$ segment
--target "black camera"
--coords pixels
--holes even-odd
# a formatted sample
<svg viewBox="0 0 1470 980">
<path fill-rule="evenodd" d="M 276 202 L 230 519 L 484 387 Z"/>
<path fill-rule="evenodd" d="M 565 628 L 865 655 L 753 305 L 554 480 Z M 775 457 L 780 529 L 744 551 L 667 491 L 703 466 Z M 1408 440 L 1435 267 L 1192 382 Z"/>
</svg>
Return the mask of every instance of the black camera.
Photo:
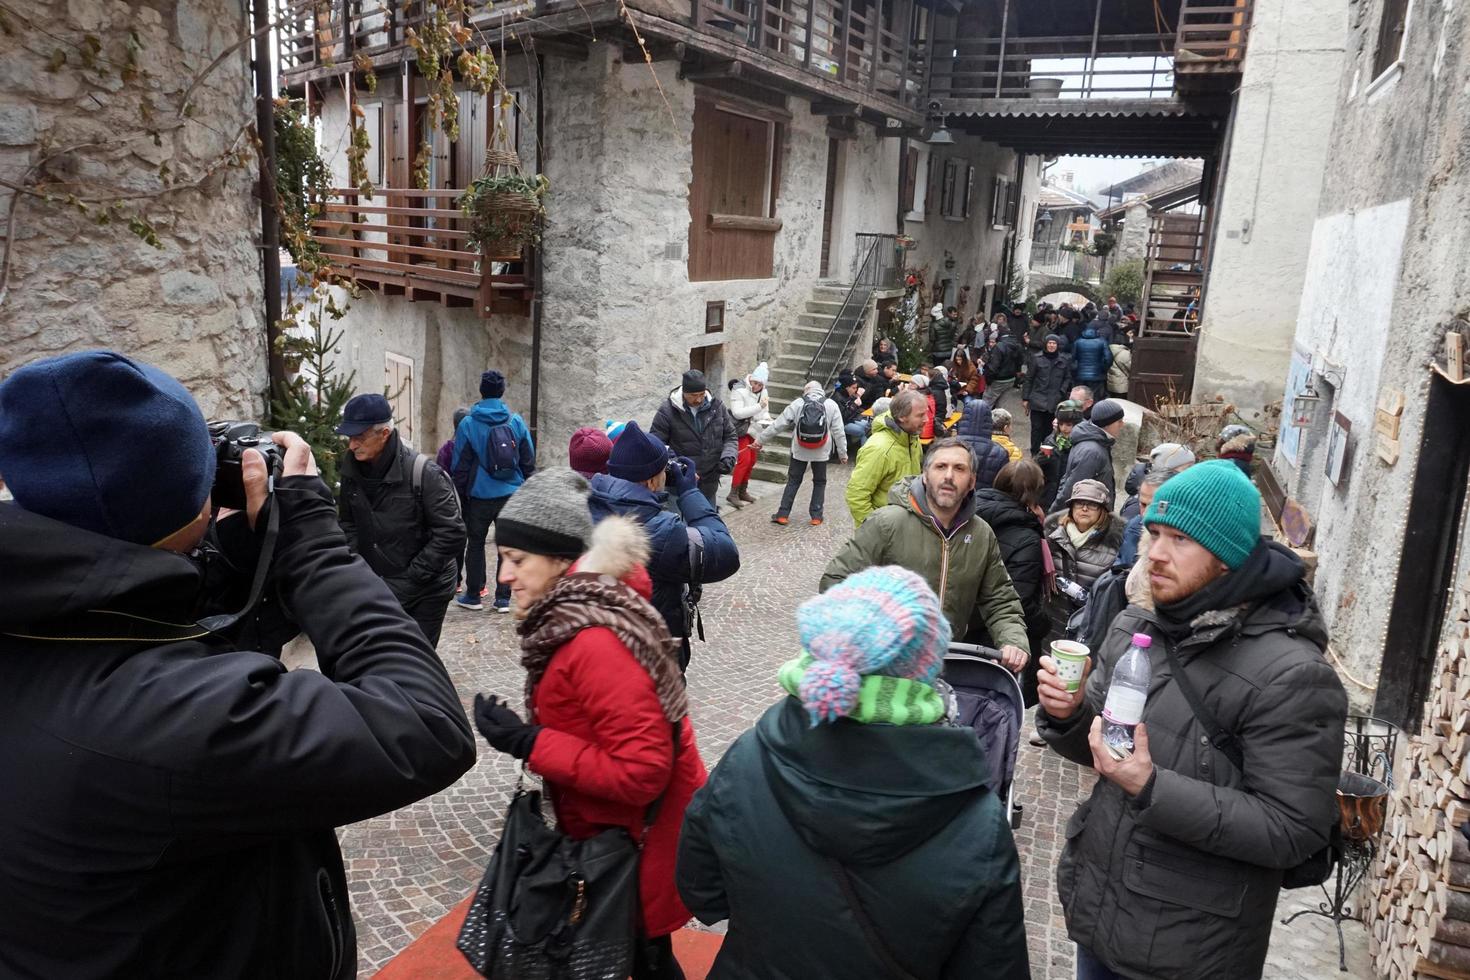
<svg viewBox="0 0 1470 980">
<path fill-rule="evenodd" d="M 208 422 L 208 428 L 217 456 L 217 468 L 211 496 L 214 508 L 246 509 L 246 501 L 243 483 L 242 457 L 244 449 L 256 449 L 264 457 L 268 474 L 273 477 L 279 477 L 283 469 L 283 449 L 273 442 L 269 432 L 262 432 L 260 426 L 254 422 L 221 420 Z"/>
</svg>

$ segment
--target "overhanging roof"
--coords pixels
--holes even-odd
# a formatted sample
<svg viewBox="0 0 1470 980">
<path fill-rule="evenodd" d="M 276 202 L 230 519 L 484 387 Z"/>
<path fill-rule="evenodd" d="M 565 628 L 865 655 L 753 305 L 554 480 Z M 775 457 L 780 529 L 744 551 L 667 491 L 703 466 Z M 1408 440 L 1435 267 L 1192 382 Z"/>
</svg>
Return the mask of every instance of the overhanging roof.
<svg viewBox="0 0 1470 980">
<path fill-rule="evenodd" d="M 948 126 L 1025 153 L 1041 155 L 1170 157 L 1201 158 L 1213 156 L 1219 151 L 1229 110 L 1228 100 L 1132 99 L 1013 99 L 950 100 L 943 104 Z"/>
</svg>

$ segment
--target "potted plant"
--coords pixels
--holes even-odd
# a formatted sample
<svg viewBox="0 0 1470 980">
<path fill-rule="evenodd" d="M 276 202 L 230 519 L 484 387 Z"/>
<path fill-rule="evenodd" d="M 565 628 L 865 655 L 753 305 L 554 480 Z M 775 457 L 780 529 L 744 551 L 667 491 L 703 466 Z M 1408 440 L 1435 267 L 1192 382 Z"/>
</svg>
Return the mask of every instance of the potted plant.
<svg viewBox="0 0 1470 980">
<path fill-rule="evenodd" d="M 523 246 L 536 240 L 545 211 L 543 199 L 550 184 L 544 175 L 527 176 L 519 172 L 519 161 L 511 154 L 505 154 L 511 159 L 487 162 L 486 173 L 472 182 L 460 200 L 461 210 L 468 220 L 468 245 L 493 260 L 506 261 L 519 260 Z"/>
</svg>

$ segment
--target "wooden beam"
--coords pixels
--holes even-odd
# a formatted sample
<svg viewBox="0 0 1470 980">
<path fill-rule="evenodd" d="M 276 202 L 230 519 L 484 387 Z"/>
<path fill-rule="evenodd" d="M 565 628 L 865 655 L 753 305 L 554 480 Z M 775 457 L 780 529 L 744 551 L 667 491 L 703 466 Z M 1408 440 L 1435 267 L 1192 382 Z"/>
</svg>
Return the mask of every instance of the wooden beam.
<svg viewBox="0 0 1470 980">
<path fill-rule="evenodd" d="M 645 37 L 643 41 L 648 53 L 649 59 L 654 62 L 671 60 L 682 62 L 686 58 L 688 50 L 687 44 L 682 41 L 670 41 Z M 623 59 L 625 63 L 639 63 L 644 61 L 643 50 L 639 46 L 636 39 L 628 38 L 623 42 Z"/>
<path fill-rule="evenodd" d="M 860 115 L 862 110 L 857 104 L 823 100 L 816 100 L 811 103 L 811 114 L 815 116 L 830 116 L 835 117 Z"/>
<path fill-rule="evenodd" d="M 709 228 L 721 230 L 736 230 L 766 232 L 774 233 L 782 228 L 782 218 L 766 218 L 754 216 L 719 214 L 709 214 L 708 219 Z"/>
<path fill-rule="evenodd" d="M 714 61 L 695 67 L 682 68 L 680 74 L 683 79 L 693 81 L 719 80 L 740 78 L 744 73 L 744 62 L 733 61 Z"/>
<path fill-rule="evenodd" d="M 586 62 L 589 56 L 589 47 L 586 43 L 571 39 L 546 37 L 533 34 L 525 38 L 526 48 L 539 55 L 556 57 L 575 62 Z"/>
</svg>

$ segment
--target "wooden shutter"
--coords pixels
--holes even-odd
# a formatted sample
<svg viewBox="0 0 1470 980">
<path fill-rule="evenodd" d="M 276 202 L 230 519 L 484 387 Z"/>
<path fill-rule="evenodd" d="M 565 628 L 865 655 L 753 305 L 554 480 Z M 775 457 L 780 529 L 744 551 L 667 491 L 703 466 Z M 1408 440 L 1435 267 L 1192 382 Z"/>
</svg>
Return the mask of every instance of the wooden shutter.
<svg viewBox="0 0 1470 980">
<path fill-rule="evenodd" d="M 993 178 L 992 193 L 992 200 L 990 214 L 990 222 L 993 227 L 1003 224 L 1006 205 L 1004 179 L 996 174 Z"/>
<path fill-rule="evenodd" d="M 936 153 L 930 152 L 927 169 L 926 192 L 924 204 L 924 214 L 932 213 L 935 199 L 935 187 L 938 182 L 937 177 L 937 172 L 938 157 Z"/>
<path fill-rule="evenodd" d="M 1012 226 L 1016 224 L 1019 205 L 1019 188 L 1016 182 L 1012 180 L 1006 180 L 1006 187 L 1007 196 L 1006 205 L 1006 217 L 1005 224 Z"/>
<path fill-rule="evenodd" d="M 905 180 L 903 198 L 905 213 L 914 211 L 919 161 L 919 152 L 917 148 L 910 147 L 907 152 L 907 164 L 905 172 Z"/>
<path fill-rule="evenodd" d="M 976 166 L 971 165 L 967 167 L 963 191 L 962 208 L 962 217 L 967 219 L 971 217 L 972 209 L 974 185 Z"/>
</svg>

